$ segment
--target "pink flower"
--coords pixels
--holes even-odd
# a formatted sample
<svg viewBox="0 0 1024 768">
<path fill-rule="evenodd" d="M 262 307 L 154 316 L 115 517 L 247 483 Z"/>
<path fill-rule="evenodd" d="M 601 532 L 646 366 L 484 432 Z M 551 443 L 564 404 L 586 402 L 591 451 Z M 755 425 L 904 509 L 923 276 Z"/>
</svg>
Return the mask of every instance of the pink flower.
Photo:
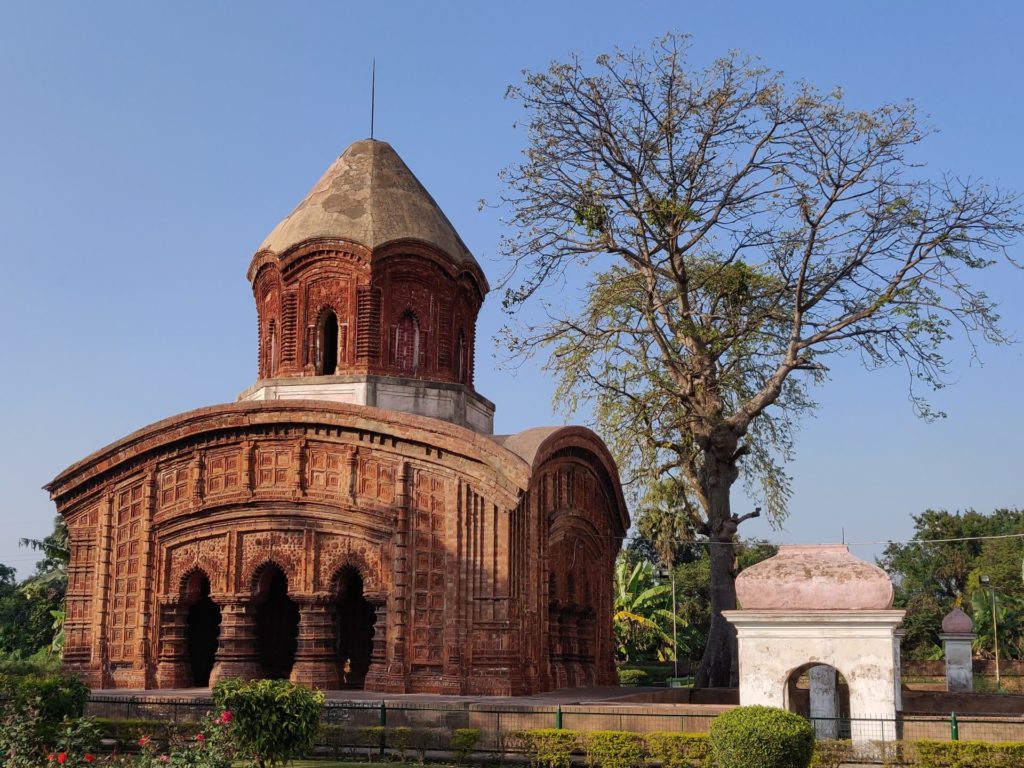
<svg viewBox="0 0 1024 768">
<path fill-rule="evenodd" d="M 49 753 L 48 756 L 48 761 L 52 761 L 51 762 L 55 759 L 55 757 L 54 753 Z"/>
<path fill-rule="evenodd" d="M 164 754 L 165 755 L 161 755 L 159 759 L 161 763 L 168 763 L 169 759 L 168 755 Z"/>
<path fill-rule="evenodd" d="M 231 722 L 233 718 L 232 712 L 228 711 L 223 711 L 218 721 L 223 724 L 227 724 Z"/>
<path fill-rule="evenodd" d="M 138 742 L 139 746 L 145 746 L 149 741 L 149 737 L 147 736 L 142 736 L 139 740 Z"/>
<path fill-rule="evenodd" d="M 67 760 L 67 754 L 64 752 L 60 752 L 57 756 L 58 763 L 63 765 Z"/>
<path fill-rule="evenodd" d="M 201 743 L 205 741 L 205 737 L 203 733 L 198 733 L 195 737 L 197 741 Z"/>
<path fill-rule="evenodd" d="M 84 756 L 84 760 L 88 763 L 89 763 L 93 762 L 95 758 L 94 757 L 91 753 L 86 753 Z"/>
</svg>

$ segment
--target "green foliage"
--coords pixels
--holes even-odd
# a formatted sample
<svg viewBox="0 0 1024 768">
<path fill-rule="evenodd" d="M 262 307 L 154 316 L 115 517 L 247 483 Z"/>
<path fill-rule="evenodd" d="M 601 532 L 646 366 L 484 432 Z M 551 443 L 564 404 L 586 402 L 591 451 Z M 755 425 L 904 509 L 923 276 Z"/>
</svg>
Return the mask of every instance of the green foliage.
<svg viewBox="0 0 1024 768">
<path fill-rule="evenodd" d="M 167 742 L 161 742 L 150 735 L 142 735 L 137 742 L 138 750 L 132 764 L 132 768 L 195 768 L 231 768 L 234 757 L 234 749 L 231 742 L 232 714 L 226 711 L 216 718 L 208 716 L 201 723 L 186 734 L 177 733 Z"/>
<path fill-rule="evenodd" d="M 232 737 L 240 755 L 251 756 L 260 767 L 281 765 L 304 754 L 311 748 L 318 729 L 324 701 L 323 692 L 310 690 L 283 680 L 260 680 L 248 682 L 237 678 L 218 681 L 213 690 L 213 699 L 217 706 L 233 714 Z"/>
<path fill-rule="evenodd" d="M 917 764 L 923 768 L 1003 768 L 1024 765 L 1024 742 L 939 741 L 929 740 L 920 740 L 913 743 L 918 757 Z"/>
<path fill-rule="evenodd" d="M 632 661 L 642 658 L 656 658 L 664 660 L 673 658 L 671 598 L 670 584 L 654 582 L 653 565 L 645 560 L 631 566 L 626 559 L 620 556 L 616 563 L 613 614 L 614 631 L 618 642 L 618 653 L 621 658 Z M 678 627 L 685 627 L 685 621 L 677 619 Z"/>
<path fill-rule="evenodd" d="M 455 757 L 456 761 L 456 765 L 461 766 L 469 755 L 473 750 L 481 737 L 481 733 L 480 729 L 474 728 L 458 728 L 453 731 L 449 740 L 449 750 Z"/>
<path fill-rule="evenodd" d="M 641 686 L 648 680 L 648 673 L 642 669 L 628 668 L 618 668 L 617 673 L 620 686 Z"/>
<path fill-rule="evenodd" d="M 399 727 L 387 728 L 385 736 L 387 746 L 397 754 L 400 762 L 405 762 L 407 750 L 410 742 L 411 729 L 409 727 L 401 726 Z"/>
<path fill-rule="evenodd" d="M 115 751 L 133 751 L 138 745 L 140 740 L 144 738 L 163 745 L 170 745 L 189 735 L 193 735 L 201 729 L 201 724 L 196 722 L 140 719 L 126 719 L 97 717 L 93 719 L 103 738 L 114 743 Z"/>
<path fill-rule="evenodd" d="M 851 760 L 854 754 L 851 742 L 847 740 L 821 739 L 815 742 L 814 753 L 811 764 L 812 768 L 839 768 Z"/>
<path fill-rule="evenodd" d="M 20 676 L 0 676 L 0 693 L 4 698 L 2 711 L 5 722 L 23 718 L 31 720 L 34 736 L 39 743 L 52 744 L 64 721 L 81 718 L 89 695 L 89 688 L 75 675 L 59 673 L 42 675 L 30 673 Z"/>
<path fill-rule="evenodd" d="M 815 731 L 808 720 L 788 711 L 762 706 L 743 706 L 728 711 L 713 719 L 709 734 L 712 747 L 718 768 L 808 768 L 812 759 L 815 740 Z"/>
<path fill-rule="evenodd" d="M 367 761 L 372 762 L 374 752 L 379 751 L 385 736 L 385 728 L 382 726 L 365 726 L 358 729 L 359 743 L 366 751 Z"/>
<path fill-rule="evenodd" d="M 426 752 L 430 750 L 443 749 L 447 743 L 448 735 L 444 730 L 433 728 L 411 728 L 408 737 L 408 744 L 416 754 L 418 763 L 422 766 L 425 762 Z"/>
<path fill-rule="evenodd" d="M 656 732 L 643 735 L 648 756 L 660 764 L 661 768 L 690 768 L 694 766 L 710 767 L 712 759 L 710 740 L 706 734 L 691 734 L 672 732 Z"/>
<path fill-rule="evenodd" d="M 1005 536 L 1024 532 L 1024 510 L 999 509 L 988 516 L 974 511 L 951 513 L 940 510 L 929 510 L 913 517 L 915 526 L 914 541 L 906 544 L 889 544 L 878 562 L 891 575 L 896 586 L 895 605 L 908 611 L 903 623 L 905 633 L 902 645 L 904 656 L 913 659 L 933 658 L 941 645 L 938 637 L 943 616 L 951 610 L 958 599 L 963 599 L 963 607 L 971 613 L 979 637 L 975 647 L 980 655 L 992 656 L 993 648 L 990 594 L 979 581 L 982 574 L 990 577 L 989 587 L 996 592 L 1001 656 L 1007 658 L 1024 659 L 1024 585 L 1021 570 L 1024 559 L 1024 538 L 984 539 L 990 536 Z"/>
<path fill-rule="evenodd" d="M 640 734 L 620 731 L 592 731 L 583 733 L 583 741 L 587 764 L 593 768 L 636 768 L 643 764 L 644 752 L 644 743 Z"/>
<path fill-rule="evenodd" d="M 572 763 L 572 753 L 581 747 L 581 733 L 572 730 L 562 729 L 532 729 L 518 732 L 514 736 L 521 744 L 530 761 L 531 766 L 535 768 L 570 768 Z"/>
</svg>

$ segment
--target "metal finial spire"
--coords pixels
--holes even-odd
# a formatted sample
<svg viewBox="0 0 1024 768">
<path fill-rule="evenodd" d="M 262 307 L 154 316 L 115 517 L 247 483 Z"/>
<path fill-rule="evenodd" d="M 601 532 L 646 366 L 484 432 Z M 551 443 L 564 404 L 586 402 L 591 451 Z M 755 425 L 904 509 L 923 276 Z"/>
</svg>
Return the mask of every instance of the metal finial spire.
<svg viewBox="0 0 1024 768">
<path fill-rule="evenodd" d="M 372 59 L 371 80 L 371 114 L 370 137 L 372 140 L 374 136 L 375 100 L 375 58 Z"/>
</svg>

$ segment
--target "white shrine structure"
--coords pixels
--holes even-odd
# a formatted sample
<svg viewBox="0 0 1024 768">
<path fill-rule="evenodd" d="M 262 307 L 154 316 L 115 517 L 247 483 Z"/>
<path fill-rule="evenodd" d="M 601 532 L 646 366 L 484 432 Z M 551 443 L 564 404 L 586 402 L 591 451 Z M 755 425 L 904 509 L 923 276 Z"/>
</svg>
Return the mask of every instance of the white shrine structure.
<svg viewBox="0 0 1024 768">
<path fill-rule="evenodd" d="M 846 545 L 783 545 L 777 555 L 743 571 L 735 580 L 739 609 L 723 613 L 736 628 L 738 639 L 740 704 L 772 706 L 796 711 L 796 681 L 806 672 L 810 682 L 809 716 L 814 720 L 820 737 L 837 737 L 840 712 L 836 673 L 844 677 L 849 693 L 850 737 L 855 744 L 896 738 L 896 712 L 901 709 L 900 636 L 897 628 L 906 612 L 892 609 L 893 585 L 887 574 L 880 568 L 851 555 Z"/>
</svg>

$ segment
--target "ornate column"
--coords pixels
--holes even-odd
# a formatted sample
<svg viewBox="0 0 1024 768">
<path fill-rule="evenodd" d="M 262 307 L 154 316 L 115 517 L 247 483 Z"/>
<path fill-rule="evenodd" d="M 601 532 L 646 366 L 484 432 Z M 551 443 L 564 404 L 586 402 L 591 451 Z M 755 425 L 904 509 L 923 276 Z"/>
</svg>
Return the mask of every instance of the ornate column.
<svg viewBox="0 0 1024 768">
<path fill-rule="evenodd" d="M 210 679 L 211 686 L 221 679 L 232 677 L 239 677 L 245 679 L 256 679 L 262 676 L 257 650 L 256 630 L 253 607 L 249 598 L 241 599 L 236 598 L 233 602 L 224 602 L 221 606 L 221 619 L 220 632 L 215 660 Z"/>
<path fill-rule="evenodd" d="M 176 601 L 161 602 L 159 610 L 158 645 L 156 673 L 156 687 L 160 689 L 173 688 L 186 688 L 192 686 L 190 661 L 187 642 L 187 617 Z"/>
<path fill-rule="evenodd" d="M 366 599 L 373 606 L 375 613 L 374 633 L 372 643 L 369 667 L 364 680 L 364 687 L 368 690 L 380 690 L 387 684 L 387 647 L 388 637 L 386 596 L 380 595 L 366 595 Z"/>
<path fill-rule="evenodd" d="M 299 610 L 299 620 L 296 655 L 290 676 L 291 682 L 324 689 L 339 689 L 341 685 L 340 662 L 337 654 L 332 599 L 330 595 L 293 595 L 292 599 L 297 603 Z"/>
</svg>

